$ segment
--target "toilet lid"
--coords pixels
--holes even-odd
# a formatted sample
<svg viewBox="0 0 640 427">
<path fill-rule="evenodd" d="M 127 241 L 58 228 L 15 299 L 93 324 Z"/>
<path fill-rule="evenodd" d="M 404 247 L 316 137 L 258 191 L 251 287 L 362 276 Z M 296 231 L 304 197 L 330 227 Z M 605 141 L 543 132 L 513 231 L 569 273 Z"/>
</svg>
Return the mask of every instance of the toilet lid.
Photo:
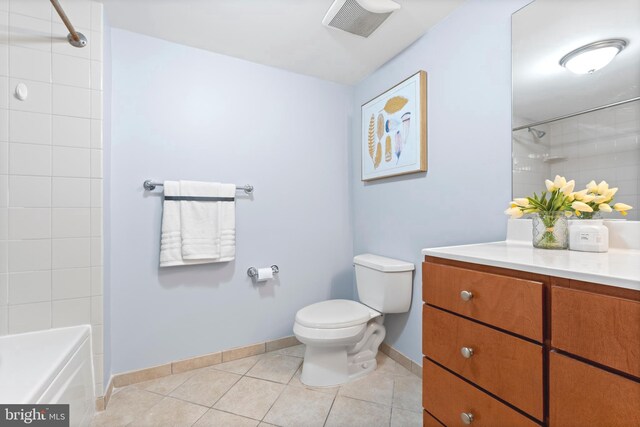
<svg viewBox="0 0 640 427">
<path fill-rule="evenodd" d="M 324 329 L 349 327 L 365 323 L 375 316 L 380 315 L 376 311 L 358 302 L 350 300 L 329 300 L 310 305 L 299 310 L 296 315 L 296 322 L 303 326 Z"/>
</svg>

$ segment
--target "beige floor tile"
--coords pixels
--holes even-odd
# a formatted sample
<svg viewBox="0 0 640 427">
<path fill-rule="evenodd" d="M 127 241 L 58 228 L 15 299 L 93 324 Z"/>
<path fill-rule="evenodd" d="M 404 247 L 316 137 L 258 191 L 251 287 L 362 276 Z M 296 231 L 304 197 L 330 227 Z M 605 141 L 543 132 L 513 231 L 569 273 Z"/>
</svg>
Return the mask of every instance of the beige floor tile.
<svg viewBox="0 0 640 427">
<path fill-rule="evenodd" d="M 393 406 L 420 413 L 422 412 L 422 380 L 413 374 L 408 376 L 400 376 L 395 378 L 395 381 L 393 397 Z"/>
<path fill-rule="evenodd" d="M 211 366 L 212 369 L 220 370 L 230 372 L 241 375 L 243 375 L 257 363 L 264 355 L 257 355 L 240 359 Z"/>
<path fill-rule="evenodd" d="M 171 392 L 170 396 L 174 397 L 204 406 L 210 407 L 232 387 L 241 377 L 237 374 L 206 368 L 199 370 L 181 385 Z"/>
<path fill-rule="evenodd" d="M 194 425 L 194 427 L 255 427 L 258 425 L 259 421 L 220 411 L 213 409 L 209 409 Z"/>
<path fill-rule="evenodd" d="M 281 383 L 288 383 L 294 375 L 297 370 L 302 363 L 302 359 L 295 357 L 274 353 L 269 353 L 260 359 L 246 374 L 246 375 L 251 377 L 273 381 Z"/>
<path fill-rule="evenodd" d="M 376 372 L 390 374 L 394 374 L 396 369 L 397 363 L 392 359 L 383 353 L 379 352 L 376 356 L 377 365 Z"/>
<path fill-rule="evenodd" d="M 391 427 L 421 427 L 423 421 L 421 413 L 409 411 L 403 409 L 397 408 L 392 408 L 391 421 Z"/>
<path fill-rule="evenodd" d="M 381 404 L 391 406 L 393 397 L 394 379 L 393 375 L 373 371 L 368 375 L 360 379 L 342 385 L 337 395 L 339 395 Z"/>
<path fill-rule="evenodd" d="M 337 396 L 334 402 L 325 425 L 327 427 L 388 427 L 390 422 L 390 414 L 391 408 L 373 403 L 356 400 L 340 396 Z"/>
<path fill-rule="evenodd" d="M 194 375 L 194 371 L 190 371 L 178 374 L 174 374 L 164 377 L 135 384 L 134 386 L 145 390 L 164 395 L 168 395 L 172 391 L 183 383 L 193 375 Z"/>
<path fill-rule="evenodd" d="M 157 405 L 153 406 L 150 410 L 136 418 L 130 425 L 132 427 L 144 427 L 148 426 L 159 427 L 174 427 L 183 426 L 187 427 L 193 425 L 208 409 L 202 406 L 169 397 L 165 397 Z"/>
<path fill-rule="evenodd" d="M 117 393 L 112 394 L 110 401 L 106 410 L 97 414 L 92 421 L 91 425 L 95 427 L 101 426 L 110 427 L 124 426 L 128 424 L 141 414 L 146 412 L 164 398 L 161 395 L 153 393 L 130 386 L 119 389 Z"/>
<path fill-rule="evenodd" d="M 276 400 L 284 388 L 284 385 L 243 376 L 214 406 L 213 408 L 256 419 L 262 419 Z"/>
<path fill-rule="evenodd" d="M 304 357 L 306 346 L 303 344 L 293 346 L 284 348 L 274 351 L 276 353 L 282 354 L 290 356 L 300 357 L 300 358 Z"/>
<path fill-rule="evenodd" d="M 397 376 L 405 376 L 410 375 L 415 376 L 412 371 L 411 371 L 400 364 L 396 362 L 394 370 L 394 375 Z"/>
<path fill-rule="evenodd" d="M 294 376 L 289 383 L 290 386 L 297 387 L 301 387 L 310 390 L 321 392 L 326 394 L 335 395 L 338 391 L 340 387 L 339 386 L 333 387 L 314 387 L 308 386 L 302 383 L 300 379 L 302 370 L 302 365 L 296 372 Z"/>
<path fill-rule="evenodd" d="M 266 422 L 285 427 L 295 427 L 299 426 L 312 427 L 322 427 L 327 417 L 333 401 L 333 396 L 315 391 L 288 386 L 283 392 L 264 418 Z"/>
</svg>

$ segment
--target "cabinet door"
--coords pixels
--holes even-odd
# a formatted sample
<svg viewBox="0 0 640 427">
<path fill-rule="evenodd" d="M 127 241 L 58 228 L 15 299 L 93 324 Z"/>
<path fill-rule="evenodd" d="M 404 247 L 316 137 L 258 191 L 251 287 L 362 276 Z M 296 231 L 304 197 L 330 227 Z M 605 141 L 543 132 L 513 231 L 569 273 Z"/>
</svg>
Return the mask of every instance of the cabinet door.
<svg viewBox="0 0 640 427">
<path fill-rule="evenodd" d="M 640 302 L 561 287 L 553 286 L 552 291 L 552 347 L 562 350 L 640 378 Z"/>
<path fill-rule="evenodd" d="M 625 426 L 634 427 L 640 426 L 640 383 L 634 381 L 573 359 L 555 352 L 550 352 L 550 388 L 549 392 L 550 406 L 550 427 L 579 427 L 596 426 L 619 427 Z"/>
<path fill-rule="evenodd" d="M 543 307 L 542 303 L 543 293 L 543 283 L 529 280 L 432 263 L 423 262 L 423 297 L 427 303 L 508 331 L 542 342 L 543 338 Z"/>
</svg>

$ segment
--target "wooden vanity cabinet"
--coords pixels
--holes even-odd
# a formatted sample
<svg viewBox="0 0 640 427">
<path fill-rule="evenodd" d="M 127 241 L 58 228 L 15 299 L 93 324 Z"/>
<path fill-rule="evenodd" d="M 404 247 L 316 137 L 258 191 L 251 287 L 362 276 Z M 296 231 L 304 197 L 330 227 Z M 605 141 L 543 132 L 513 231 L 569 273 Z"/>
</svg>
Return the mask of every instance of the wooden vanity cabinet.
<svg viewBox="0 0 640 427">
<path fill-rule="evenodd" d="M 425 426 L 461 426 L 465 425 L 490 426 L 542 425 L 554 427 L 579 426 L 640 426 L 640 291 L 633 290 L 427 256 L 423 265 L 423 401 Z"/>
</svg>

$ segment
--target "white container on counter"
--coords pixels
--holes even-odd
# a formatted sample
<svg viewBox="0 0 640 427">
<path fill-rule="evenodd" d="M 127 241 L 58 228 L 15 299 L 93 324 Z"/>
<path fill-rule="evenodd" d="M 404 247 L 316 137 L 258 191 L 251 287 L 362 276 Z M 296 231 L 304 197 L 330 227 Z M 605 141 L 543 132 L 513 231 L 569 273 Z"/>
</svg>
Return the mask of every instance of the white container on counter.
<svg viewBox="0 0 640 427">
<path fill-rule="evenodd" d="M 589 220 L 573 220 L 569 221 L 569 250 L 588 252 L 607 252 L 609 248 L 609 233 L 608 229 L 604 224 L 602 219 L 593 219 Z"/>
</svg>

